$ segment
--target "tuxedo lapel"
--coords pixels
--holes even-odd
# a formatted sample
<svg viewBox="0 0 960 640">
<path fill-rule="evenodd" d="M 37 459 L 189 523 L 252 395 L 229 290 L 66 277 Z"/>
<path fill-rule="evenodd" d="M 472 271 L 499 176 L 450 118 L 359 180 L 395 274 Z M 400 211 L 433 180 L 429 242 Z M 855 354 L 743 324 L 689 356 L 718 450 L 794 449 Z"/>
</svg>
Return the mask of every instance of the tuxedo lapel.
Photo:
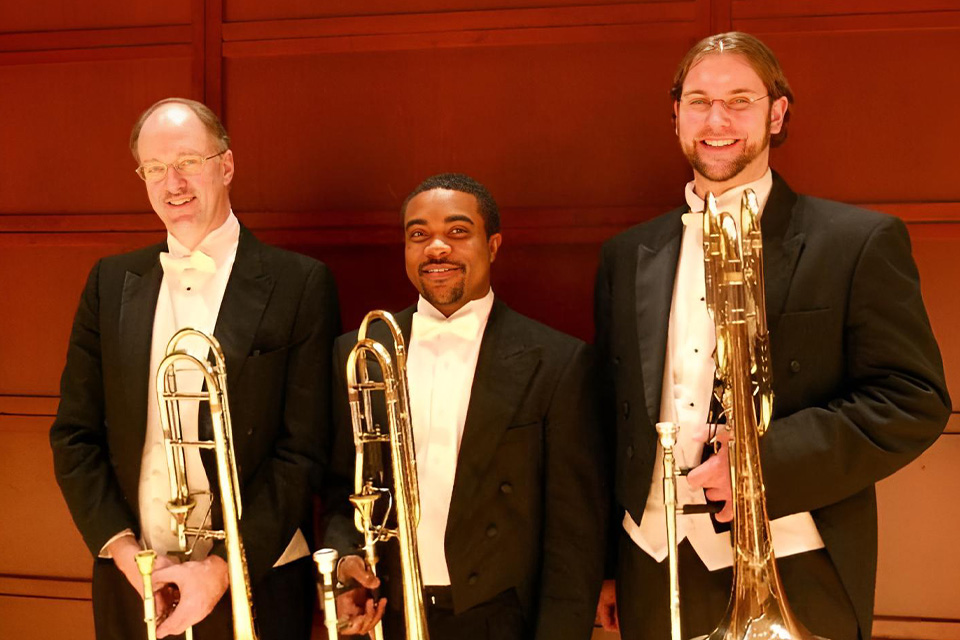
<svg viewBox="0 0 960 640">
<path fill-rule="evenodd" d="M 241 227 L 237 253 L 220 308 L 214 334 L 220 343 L 225 356 L 228 381 L 238 380 L 247 357 L 250 353 L 255 335 L 274 286 L 274 277 L 265 272 L 261 261 L 260 244 L 245 227 Z"/>
<path fill-rule="evenodd" d="M 480 349 L 456 469 L 447 526 L 448 536 L 459 521 L 469 517 L 472 498 L 480 480 L 491 463 L 501 438 L 524 398 L 530 380 L 540 360 L 540 347 L 526 347 L 511 329 L 510 316 L 513 312 L 497 299 L 491 312 Z"/>
<path fill-rule="evenodd" d="M 165 245 L 159 245 L 151 263 L 145 270 L 135 269 L 126 271 L 122 292 L 119 317 L 119 340 L 123 361 L 122 367 L 125 380 L 130 382 L 124 385 L 129 424 L 134 428 L 133 441 L 142 449 L 145 435 L 148 393 L 154 392 L 149 388 L 153 323 L 162 277 L 162 271 L 158 257 L 160 251 L 166 250 Z"/>
<path fill-rule="evenodd" d="M 674 282 L 679 256 L 682 232 L 681 214 L 686 210 L 682 208 L 666 214 L 660 224 L 652 227 L 646 237 L 641 240 L 637 250 L 637 265 L 634 291 L 636 296 L 635 310 L 646 406 L 652 425 L 659 421 L 661 394 L 669 320 Z"/>
<path fill-rule="evenodd" d="M 774 331 L 785 304 L 790 285 L 804 242 L 804 234 L 797 232 L 798 221 L 795 209 L 797 205 L 797 196 L 780 176 L 774 172 L 774 180 L 770 195 L 764 209 L 761 219 L 764 264 L 765 302 L 768 326 Z"/>
</svg>

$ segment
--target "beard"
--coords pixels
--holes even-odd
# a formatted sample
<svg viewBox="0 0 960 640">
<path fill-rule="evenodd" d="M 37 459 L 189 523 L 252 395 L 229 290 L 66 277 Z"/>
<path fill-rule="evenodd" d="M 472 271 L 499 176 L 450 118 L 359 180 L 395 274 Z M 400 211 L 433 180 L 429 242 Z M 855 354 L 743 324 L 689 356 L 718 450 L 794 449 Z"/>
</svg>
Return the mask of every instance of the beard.
<svg viewBox="0 0 960 640">
<path fill-rule="evenodd" d="M 739 155 L 730 160 L 722 162 L 709 162 L 700 155 L 699 143 L 695 141 L 688 147 L 681 145 L 685 156 L 693 169 L 699 174 L 713 182 L 722 183 L 733 179 L 752 163 L 763 151 L 769 147 L 770 139 L 770 122 L 769 117 L 765 121 L 765 127 L 763 139 L 757 143 L 745 145 Z"/>
<path fill-rule="evenodd" d="M 420 266 L 421 270 L 431 264 L 454 264 L 460 268 L 460 278 L 455 282 L 438 286 L 430 284 L 420 277 L 420 283 L 419 290 L 424 299 L 432 305 L 437 308 L 459 302 L 463 298 L 465 290 L 465 268 L 462 264 L 446 262 L 439 263 L 427 262 Z"/>
<path fill-rule="evenodd" d="M 421 281 L 421 294 L 427 302 L 437 308 L 459 302 L 463 298 L 465 288 L 462 280 L 452 286 L 436 291 L 429 288 Z"/>
</svg>

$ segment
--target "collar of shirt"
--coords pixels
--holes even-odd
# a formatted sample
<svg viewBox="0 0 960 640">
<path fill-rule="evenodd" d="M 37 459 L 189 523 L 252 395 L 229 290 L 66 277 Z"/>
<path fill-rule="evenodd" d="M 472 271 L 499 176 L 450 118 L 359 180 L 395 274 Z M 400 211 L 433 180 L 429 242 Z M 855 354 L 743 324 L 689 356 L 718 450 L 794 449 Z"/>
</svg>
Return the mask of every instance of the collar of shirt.
<svg viewBox="0 0 960 640">
<path fill-rule="evenodd" d="M 716 198 L 719 211 L 726 211 L 732 213 L 735 221 L 739 227 L 739 214 L 742 195 L 746 189 L 752 189 L 755 193 L 762 213 L 772 188 L 772 171 L 768 168 L 765 174 L 758 180 L 731 188 Z M 690 181 L 685 188 L 685 198 L 691 212 L 702 214 L 705 208 L 704 200 L 697 195 L 694 190 L 694 182 Z M 698 216 L 697 220 L 698 224 L 700 220 Z M 689 223 L 685 218 L 684 222 Z"/>
<path fill-rule="evenodd" d="M 168 233 L 167 240 L 169 252 L 161 252 L 159 258 L 165 277 L 169 277 L 176 290 L 197 291 L 203 288 L 217 272 L 233 260 L 238 246 L 240 227 L 238 220 L 231 211 L 226 221 L 202 240 L 195 250 L 191 251 L 172 235 Z"/>
<path fill-rule="evenodd" d="M 218 270 L 229 259 L 235 250 L 238 243 L 240 230 L 239 221 L 231 210 L 228 217 L 222 225 L 208 234 L 195 249 L 212 258 Z M 169 253 L 173 258 L 181 258 L 188 257 L 193 253 L 171 234 L 167 233 L 167 242 Z"/>
<path fill-rule="evenodd" d="M 447 318 L 422 296 L 418 299 L 417 312 L 413 315 L 411 337 L 419 341 L 429 340 L 443 335 L 456 335 L 468 341 L 476 340 L 481 334 L 491 312 L 494 296 L 492 287 L 483 298 L 470 301 Z"/>
</svg>

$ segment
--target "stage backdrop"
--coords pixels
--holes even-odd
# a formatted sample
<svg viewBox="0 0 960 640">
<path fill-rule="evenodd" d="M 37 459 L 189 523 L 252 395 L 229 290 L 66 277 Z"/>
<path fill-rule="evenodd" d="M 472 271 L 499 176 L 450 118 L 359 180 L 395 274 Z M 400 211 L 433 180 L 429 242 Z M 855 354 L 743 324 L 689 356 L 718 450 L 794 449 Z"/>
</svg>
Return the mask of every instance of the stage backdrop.
<svg viewBox="0 0 960 640">
<path fill-rule="evenodd" d="M 797 96 L 789 141 L 771 160 L 795 189 L 901 215 L 909 224 L 929 312 L 943 351 L 953 397 L 960 398 L 960 306 L 955 291 L 960 273 L 960 199 L 955 120 L 960 88 L 953 74 L 960 55 L 960 12 L 956 0 L 667 0 L 644 2 L 585 0 L 370 0 L 360 3 L 341 0 L 169 0 L 161 4 L 118 0 L 0 0 L 0 283 L 5 309 L 0 321 L 0 638 L 92 638 L 88 557 L 53 480 L 47 434 L 54 413 L 71 320 L 86 273 L 98 257 L 152 243 L 163 237 L 126 147 L 130 127 L 141 110 L 163 96 L 184 96 L 204 101 L 221 114 L 233 137 L 237 169 L 233 199 L 237 216 L 265 240 L 317 257 L 331 265 L 340 287 L 345 327 L 353 327 L 369 307 L 402 308 L 415 299 L 403 271 L 398 206 L 419 180 L 439 171 L 466 171 L 490 186 L 504 212 L 504 242 L 496 266 L 495 291 L 515 308 L 562 330 L 590 340 L 593 273 L 600 243 L 620 230 L 679 204 L 689 171 L 675 145 L 667 93 L 676 62 L 699 37 L 733 28 L 756 33 L 778 53 Z M 954 414 L 946 435 L 913 465 L 879 485 L 881 529 L 876 636 L 960 639 L 960 556 L 955 533 L 960 525 L 960 423 Z"/>
</svg>

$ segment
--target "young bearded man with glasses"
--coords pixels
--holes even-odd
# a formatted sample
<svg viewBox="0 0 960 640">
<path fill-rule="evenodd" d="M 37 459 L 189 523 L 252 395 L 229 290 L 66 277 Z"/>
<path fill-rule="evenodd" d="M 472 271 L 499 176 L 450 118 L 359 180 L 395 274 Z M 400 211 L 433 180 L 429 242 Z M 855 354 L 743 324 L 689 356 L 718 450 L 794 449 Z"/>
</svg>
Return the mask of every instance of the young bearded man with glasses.
<svg viewBox="0 0 960 640">
<path fill-rule="evenodd" d="M 760 446 L 768 509 L 781 578 L 795 614 L 814 634 L 836 640 L 871 638 L 877 545 L 875 483 L 908 463 L 933 442 L 944 427 L 950 408 L 940 355 L 926 315 L 905 225 L 897 218 L 795 193 L 769 166 L 770 147 L 784 142 L 793 94 L 773 53 L 753 36 L 735 32 L 708 37 L 693 47 L 681 62 L 671 91 L 678 141 L 693 170 L 693 180 L 685 186 L 686 205 L 618 235 L 604 245 L 595 290 L 597 340 L 606 376 L 608 421 L 616 431 L 616 580 L 605 583 L 597 613 L 607 629 L 619 627 L 624 640 L 670 637 L 667 550 L 660 449 L 654 425 L 660 421 L 679 423 L 678 463 L 693 470 L 678 482 L 679 503 L 719 502 L 719 513 L 678 516 L 681 611 L 684 638 L 710 633 L 720 621 L 730 599 L 733 556 L 729 532 L 721 525 L 732 518 L 730 473 L 725 443 L 704 453 L 715 373 L 713 322 L 707 311 L 703 258 L 702 215 L 706 193 L 713 192 L 720 210 L 739 216 L 741 196 L 748 187 L 756 193 L 761 209 L 767 323 L 770 327 L 774 399 L 773 420 Z"/>
<path fill-rule="evenodd" d="M 179 546 L 166 505 L 171 498 L 155 387 L 158 366 L 168 341 L 178 329 L 193 327 L 217 338 L 225 354 L 234 450 L 238 464 L 243 515 L 239 527 L 245 548 L 259 638 L 309 638 L 315 585 L 305 536 L 327 423 L 331 346 L 340 326 L 335 286 L 327 268 L 316 260 L 264 245 L 239 223 L 231 209 L 229 190 L 234 174 L 234 158 L 226 131 L 214 113 L 198 102 L 176 98 L 159 101 L 145 112 L 134 127 L 130 145 L 152 206 L 167 230 L 165 242 L 133 252 L 101 259 L 91 272 L 76 315 L 61 383 L 61 402 L 50 434 L 57 478 L 73 518 L 94 557 L 93 598 L 97 638 L 145 638 L 142 582 L 133 557 L 143 547 L 158 551 L 153 577 L 159 618 L 158 637 L 178 634 L 193 625 L 196 640 L 233 638 L 226 562 L 222 543 L 198 542 L 189 559 L 175 559 Z M 219 489 L 214 465 L 194 449 L 186 450 L 186 468 L 191 493 Z M 180 403 L 185 440 L 211 440 L 209 413 L 204 405 Z M 198 506 L 187 525 L 219 524 L 219 499 L 211 507 L 209 496 L 197 495 Z M 187 343 L 188 353 L 206 359 L 206 347 Z"/>
</svg>

